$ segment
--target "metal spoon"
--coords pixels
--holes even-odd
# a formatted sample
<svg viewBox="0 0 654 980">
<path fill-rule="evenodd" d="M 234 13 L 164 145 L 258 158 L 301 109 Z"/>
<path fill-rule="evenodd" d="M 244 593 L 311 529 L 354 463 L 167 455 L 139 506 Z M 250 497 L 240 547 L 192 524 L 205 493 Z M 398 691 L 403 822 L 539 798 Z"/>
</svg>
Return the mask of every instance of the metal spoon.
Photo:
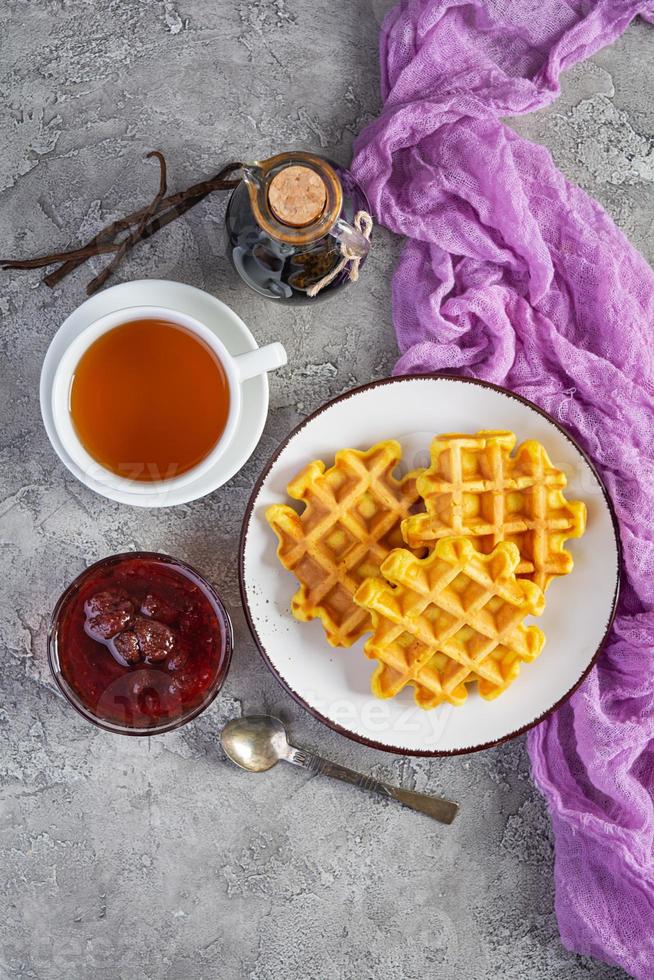
<svg viewBox="0 0 654 980">
<path fill-rule="evenodd" d="M 285 728 L 280 720 L 272 716 L 261 715 L 235 719 L 227 723 L 220 736 L 222 746 L 229 759 L 243 769 L 254 772 L 266 771 L 276 765 L 278 761 L 283 760 L 306 769 L 314 773 L 321 773 L 395 800 L 406 806 L 423 813 L 443 823 L 451 824 L 459 809 L 457 803 L 389 785 L 322 758 L 305 750 L 296 748 L 288 742 Z"/>
</svg>

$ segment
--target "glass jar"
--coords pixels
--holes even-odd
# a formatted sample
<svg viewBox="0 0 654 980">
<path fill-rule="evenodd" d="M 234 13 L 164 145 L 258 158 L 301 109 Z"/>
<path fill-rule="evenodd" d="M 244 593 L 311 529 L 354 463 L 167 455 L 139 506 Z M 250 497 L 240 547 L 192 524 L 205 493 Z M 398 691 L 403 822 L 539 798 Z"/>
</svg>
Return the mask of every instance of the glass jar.
<svg viewBox="0 0 654 980">
<path fill-rule="evenodd" d="M 281 302 L 310 302 L 335 293 L 356 277 L 369 252 L 371 224 L 369 216 L 370 207 L 364 192 L 349 171 L 319 155 L 297 151 L 278 154 L 262 162 L 242 166 L 243 179 L 231 195 L 226 214 L 228 252 L 235 269 L 244 281 L 260 295 Z"/>
<path fill-rule="evenodd" d="M 157 735 L 181 726 L 202 712 L 218 694 L 228 671 L 233 647 L 233 633 L 230 619 L 217 593 L 193 568 L 179 560 L 158 553 L 136 552 L 107 557 L 84 570 L 66 589 L 55 606 L 48 636 L 48 657 L 56 683 L 66 698 L 87 720 L 109 731 L 130 735 Z"/>
</svg>

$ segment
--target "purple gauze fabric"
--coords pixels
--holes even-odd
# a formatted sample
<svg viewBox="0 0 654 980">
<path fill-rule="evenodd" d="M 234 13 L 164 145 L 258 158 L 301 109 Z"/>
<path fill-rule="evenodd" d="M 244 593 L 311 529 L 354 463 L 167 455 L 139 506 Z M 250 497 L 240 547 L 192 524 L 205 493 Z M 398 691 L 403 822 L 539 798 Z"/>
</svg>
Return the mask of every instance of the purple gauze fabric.
<svg viewBox="0 0 654 980">
<path fill-rule="evenodd" d="M 613 41 L 638 14 L 654 23 L 654 0 L 404 0 L 386 17 L 380 37 L 384 112 L 359 138 L 353 168 L 367 190 L 377 221 L 408 238 L 393 282 L 394 317 L 401 354 L 396 373 L 445 370 L 501 383 L 529 397 L 559 419 L 583 443 L 600 468 L 618 512 L 624 555 L 623 588 L 616 622 L 599 663 L 570 701 L 529 735 L 535 780 L 549 803 L 555 834 L 556 909 L 563 942 L 569 948 L 617 964 L 638 978 L 654 978 L 654 527 L 654 273 L 597 203 L 564 179 L 546 150 L 517 137 L 498 117 L 536 110 L 557 97 L 559 72 Z"/>
</svg>

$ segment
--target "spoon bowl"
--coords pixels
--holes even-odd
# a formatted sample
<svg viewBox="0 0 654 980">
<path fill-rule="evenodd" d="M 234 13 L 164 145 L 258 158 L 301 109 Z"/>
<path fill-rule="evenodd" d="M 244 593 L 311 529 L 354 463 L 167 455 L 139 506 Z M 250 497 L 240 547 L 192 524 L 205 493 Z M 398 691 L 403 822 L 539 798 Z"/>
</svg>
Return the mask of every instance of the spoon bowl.
<svg viewBox="0 0 654 980">
<path fill-rule="evenodd" d="M 287 757 L 289 749 L 284 726 L 280 720 L 272 716 L 250 716 L 229 721 L 220 734 L 220 738 L 223 749 L 230 760 L 243 769 L 254 772 L 262 772 L 271 769 L 279 760 Z"/>
</svg>

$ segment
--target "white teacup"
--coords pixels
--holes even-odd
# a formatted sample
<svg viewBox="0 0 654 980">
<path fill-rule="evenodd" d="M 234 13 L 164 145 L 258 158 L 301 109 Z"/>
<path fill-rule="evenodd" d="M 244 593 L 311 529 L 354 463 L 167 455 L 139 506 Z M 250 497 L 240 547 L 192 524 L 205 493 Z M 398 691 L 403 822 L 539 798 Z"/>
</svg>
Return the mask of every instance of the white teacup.
<svg viewBox="0 0 654 980">
<path fill-rule="evenodd" d="M 51 402 L 54 426 L 64 449 L 85 477 L 106 487 L 139 495 L 149 495 L 182 487 L 207 473 L 217 462 L 233 440 L 238 422 L 242 398 L 241 386 L 244 381 L 285 365 L 287 361 L 286 351 L 281 343 L 274 343 L 237 356 L 232 355 L 213 331 L 196 319 L 186 314 L 162 307 L 140 306 L 115 311 L 93 322 L 75 337 L 62 356 L 57 367 L 52 385 Z M 118 326 L 142 319 L 158 319 L 183 327 L 205 342 L 221 362 L 227 379 L 230 397 L 227 421 L 219 440 L 207 456 L 196 465 L 182 474 L 167 479 L 143 481 L 122 477 L 104 467 L 87 452 L 77 435 L 70 412 L 70 393 L 75 370 L 82 356 L 99 337 Z"/>
</svg>

